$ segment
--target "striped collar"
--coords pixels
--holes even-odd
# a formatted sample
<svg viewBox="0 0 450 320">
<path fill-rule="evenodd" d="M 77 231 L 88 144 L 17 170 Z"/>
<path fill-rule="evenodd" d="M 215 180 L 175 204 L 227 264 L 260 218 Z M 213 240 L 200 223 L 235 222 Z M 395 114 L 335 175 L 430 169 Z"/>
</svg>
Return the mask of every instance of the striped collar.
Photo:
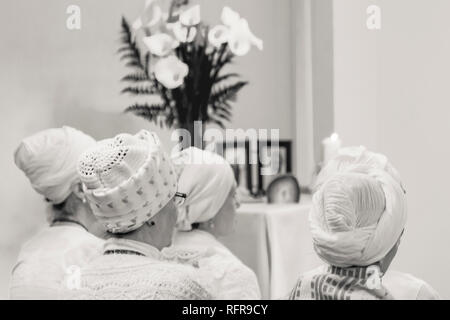
<svg viewBox="0 0 450 320">
<path fill-rule="evenodd" d="M 103 254 L 128 254 L 141 255 L 146 257 L 155 259 L 159 260 L 161 257 L 161 252 L 156 248 L 150 245 L 145 243 L 127 239 L 111 238 L 106 241 L 103 250 Z"/>
<path fill-rule="evenodd" d="M 360 279 L 365 279 L 368 277 L 367 272 L 367 267 L 341 267 L 333 266 L 329 265 L 327 271 L 332 274 L 344 277 L 350 277 Z"/>
</svg>

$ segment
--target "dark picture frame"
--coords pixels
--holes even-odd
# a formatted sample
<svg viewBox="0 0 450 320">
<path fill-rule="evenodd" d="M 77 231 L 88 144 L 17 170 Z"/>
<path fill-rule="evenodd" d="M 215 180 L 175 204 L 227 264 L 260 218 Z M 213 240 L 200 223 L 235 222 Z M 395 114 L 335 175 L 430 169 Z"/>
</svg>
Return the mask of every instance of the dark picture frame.
<svg viewBox="0 0 450 320">
<path fill-rule="evenodd" d="M 292 141 L 288 140 L 281 140 L 277 143 L 270 140 L 259 140 L 258 143 L 258 189 L 260 194 L 265 195 L 270 182 L 280 175 L 288 174 L 292 174 Z M 267 175 L 267 171 L 270 171 L 268 167 L 267 150 L 270 150 L 270 166 L 272 166 L 274 160 L 277 171 Z"/>
<path fill-rule="evenodd" d="M 258 140 L 254 142 L 247 139 L 239 141 L 221 141 L 216 144 L 216 152 L 225 158 L 231 165 L 233 169 L 238 187 L 245 187 L 251 196 L 256 197 L 265 196 L 267 188 L 271 181 L 275 179 L 279 175 L 292 173 L 292 142 L 289 140 L 281 140 L 277 143 L 270 140 Z M 281 161 L 278 160 L 279 170 L 271 175 L 265 174 L 267 170 L 264 165 L 268 162 L 266 149 L 270 150 L 271 159 L 275 153 Z"/>
</svg>

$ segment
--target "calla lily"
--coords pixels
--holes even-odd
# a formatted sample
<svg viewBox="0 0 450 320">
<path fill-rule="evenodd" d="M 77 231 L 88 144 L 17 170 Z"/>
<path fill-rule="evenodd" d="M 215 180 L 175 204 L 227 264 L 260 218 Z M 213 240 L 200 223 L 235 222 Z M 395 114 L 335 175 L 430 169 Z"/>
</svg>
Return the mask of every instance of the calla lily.
<svg viewBox="0 0 450 320">
<path fill-rule="evenodd" d="M 255 45 L 258 49 L 263 50 L 263 41 L 255 36 L 251 31 L 248 25 L 248 22 L 244 19 L 240 19 L 238 23 L 234 24 L 230 29 L 229 42 L 229 46 L 232 53 L 238 56 L 243 56 L 247 54 L 250 50 L 252 45 Z"/>
<path fill-rule="evenodd" d="M 157 56 L 162 57 L 168 55 L 171 51 L 179 46 L 179 42 L 169 35 L 164 33 L 159 33 L 161 34 L 157 34 L 147 37 L 143 38 L 143 42 L 148 48 L 151 53 Z"/>
<path fill-rule="evenodd" d="M 224 43 L 228 42 L 230 33 L 228 27 L 223 25 L 217 25 L 209 31 L 208 38 L 209 42 L 215 47 L 219 47 Z"/>
<path fill-rule="evenodd" d="M 189 8 L 180 14 L 179 19 L 180 22 L 185 26 L 193 26 L 199 24 L 201 20 L 200 7 L 200 5 L 196 5 Z"/>
<path fill-rule="evenodd" d="M 133 23 L 132 26 L 132 27 L 134 31 L 137 31 L 143 27 L 143 24 L 141 18 L 136 19 Z"/>
<path fill-rule="evenodd" d="M 191 42 L 194 40 L 197 33 L 197 29 L 194 27 L 187 27 L 181 24 L 181 22 L 176 22 L 171 26 L 171 30 L 172 30 L 174 34 L 176 39 L 180 42 L 186 43 L 187 42 Z"/>
<path fill-rule="evenodd" d="M 226 6 L 225 6 L 222 11 L 221 19 L 223 24 L 226 26 L 231 27 L 239 22 L 240 18 L 240 14 L 234 11 L 230 8 Z"/>
<path fill-rule="evenodd" d="M 187 65 L 181 61 L 175 56 L 171 55 L 158 61 L 154 67 L 154 73 L 157 80 L 165 87 L 169 89 L 174 89 L 182 85 L 184 81 L 184 78 L 189 74 L 189 69 Z"/>
<path fill-rule="evenodd" d="M 140 19 L 141 19 L 143 25 L 147 27 L 152 27 L 158 24 L 161 20 L 163 16 L 163 13 L 161 7 L 157 4 L 157 0 L 147 0 L 146 2 L 144 11 Z"/>
</svg>

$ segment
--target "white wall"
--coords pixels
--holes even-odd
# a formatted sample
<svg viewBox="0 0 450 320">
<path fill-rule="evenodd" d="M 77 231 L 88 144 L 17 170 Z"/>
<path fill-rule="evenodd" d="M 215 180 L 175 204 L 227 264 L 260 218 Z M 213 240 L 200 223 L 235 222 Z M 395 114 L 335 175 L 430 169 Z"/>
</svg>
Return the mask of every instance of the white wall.
<svg viewBox="0 0 450 320">
<path fill-rule="evenodd" d="M 399 252 L 392 268 L 412 273 L 426 280 L 446 298 L 450 298 L 450 253 L 448 249 L 450 242 L 450 206 L 448 200 L 448 183 L 450 179 L 450 145 L 448 141 L 450 134 L 450 97 L 449 92 L 450 58 L 450 21 L 448 17 L 450 10 L 450 2 L 446 0 L 427 1 L 423 0 L 334 0 L 335 86 L 335 128 L 347 145 L 363 144 L 388 156 L 401 173 L 407 188 L 409 219 Z M 366 9 L 369 4 L 378 4 L 382 11 L 382 28 L 378 31 L 369 31 L 366 27 Z"/>
<path fill-rule="evenodd" d="M 144 0 L 123 1 L 119 0 L 50 0 L 40 1 L 18 0 L 1 0 L 0 10 L 3 14 L 0 23 L 0 144 L 3 150 L 0 159 L 1 187 L 0 213 L 2 220 L 0 227 L 0 298 L 6 298 L 10 269 L 16 257 L 20 244 L 35 233 L 44 223 L 43 201 L 33 191 L 20 171 L 14 166 L 12 157 L 14 149 L 22 138 L 42 129 L 67 124 L 81 129 L 97 138 L 109 137 L 120 132 L 135 132 L 141 128 L 156 129 L 153 125 L 129 115 L 121 114 L 122 110 L 135 100 L 118 94 L 122 87 L 119 81 L 126 71 L 115 53 L 119 45 L 120 18 L 122 14 L 130 18 L 136 17 L 143 6 Z M 226 3 L 247 18 L 255 34 L 265 40 L 265 49 L 262 53 L 254 50 L 248 56 L 236 59 L 235 67 L 250 84 L 240 95 L 234 109 L 234 118 L 231 127 L 281 128 L 281 138 L 294 138 L 294 121 L 291 104 L 292 90 L 290 79 L 290 21 L 289 2 L 274 0 L 213 0 L 203 0 L 203 13 L 211 22 L 218 23 L 222 6 Z M 78 4 L 82 11 L 82 31 L 70 31 L 66 29 L 66 9 L 69 4 Z M 164 141 L 169 142 L 169 131 L 159 131 Z"/>
</svg>

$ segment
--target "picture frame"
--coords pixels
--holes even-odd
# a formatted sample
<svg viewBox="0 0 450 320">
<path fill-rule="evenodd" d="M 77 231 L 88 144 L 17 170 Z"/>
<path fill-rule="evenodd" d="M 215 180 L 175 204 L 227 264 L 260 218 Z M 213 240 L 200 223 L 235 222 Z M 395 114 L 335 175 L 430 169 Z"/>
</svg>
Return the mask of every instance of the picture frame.
<svg viewBox="0 0 450 320">
<path fill-rule="evenodd" d="M 277 143 L 270 140 L 262 140 L 252 141 L 248 140 L 230 141 L 222 141 L 217 143 L 215 151 L 226 159 L 232 166 L 236 181 L 239 188 L 245 188 L 252 197 L 256 198 L 264 196 L 270 182 L 280 175 L 292 173 L 292 142 L 289 140 L 281 140 Z M 276 172 L 268 172 L 268 167 L 273 168 L 274 160 L 276 163 Z"/>
<path fill-rule="evenodd" d="M 269 185 L 277 176 L 288 174 L 292 174 L 292 141 L 288 140 L 281 140 L 277 143 L 270 140 L 259 140 L 258 143 L 258 187 L 260 194 L 265 195 Z"/>
<path fill-rule="evenodd" d="M 236 140 L 234 141 L 226 141 L 218 142 L 216 146 L 216 153 L 224 157 L 230 164 L 233 170 L 238 188 L 245 189 L 249 195 L 254 197 L 258 195 L 258 180 L 254 180 L 258 178 L 257 164 L 250 164 L 250 144 L 249 140 Z"/>
</svg>

